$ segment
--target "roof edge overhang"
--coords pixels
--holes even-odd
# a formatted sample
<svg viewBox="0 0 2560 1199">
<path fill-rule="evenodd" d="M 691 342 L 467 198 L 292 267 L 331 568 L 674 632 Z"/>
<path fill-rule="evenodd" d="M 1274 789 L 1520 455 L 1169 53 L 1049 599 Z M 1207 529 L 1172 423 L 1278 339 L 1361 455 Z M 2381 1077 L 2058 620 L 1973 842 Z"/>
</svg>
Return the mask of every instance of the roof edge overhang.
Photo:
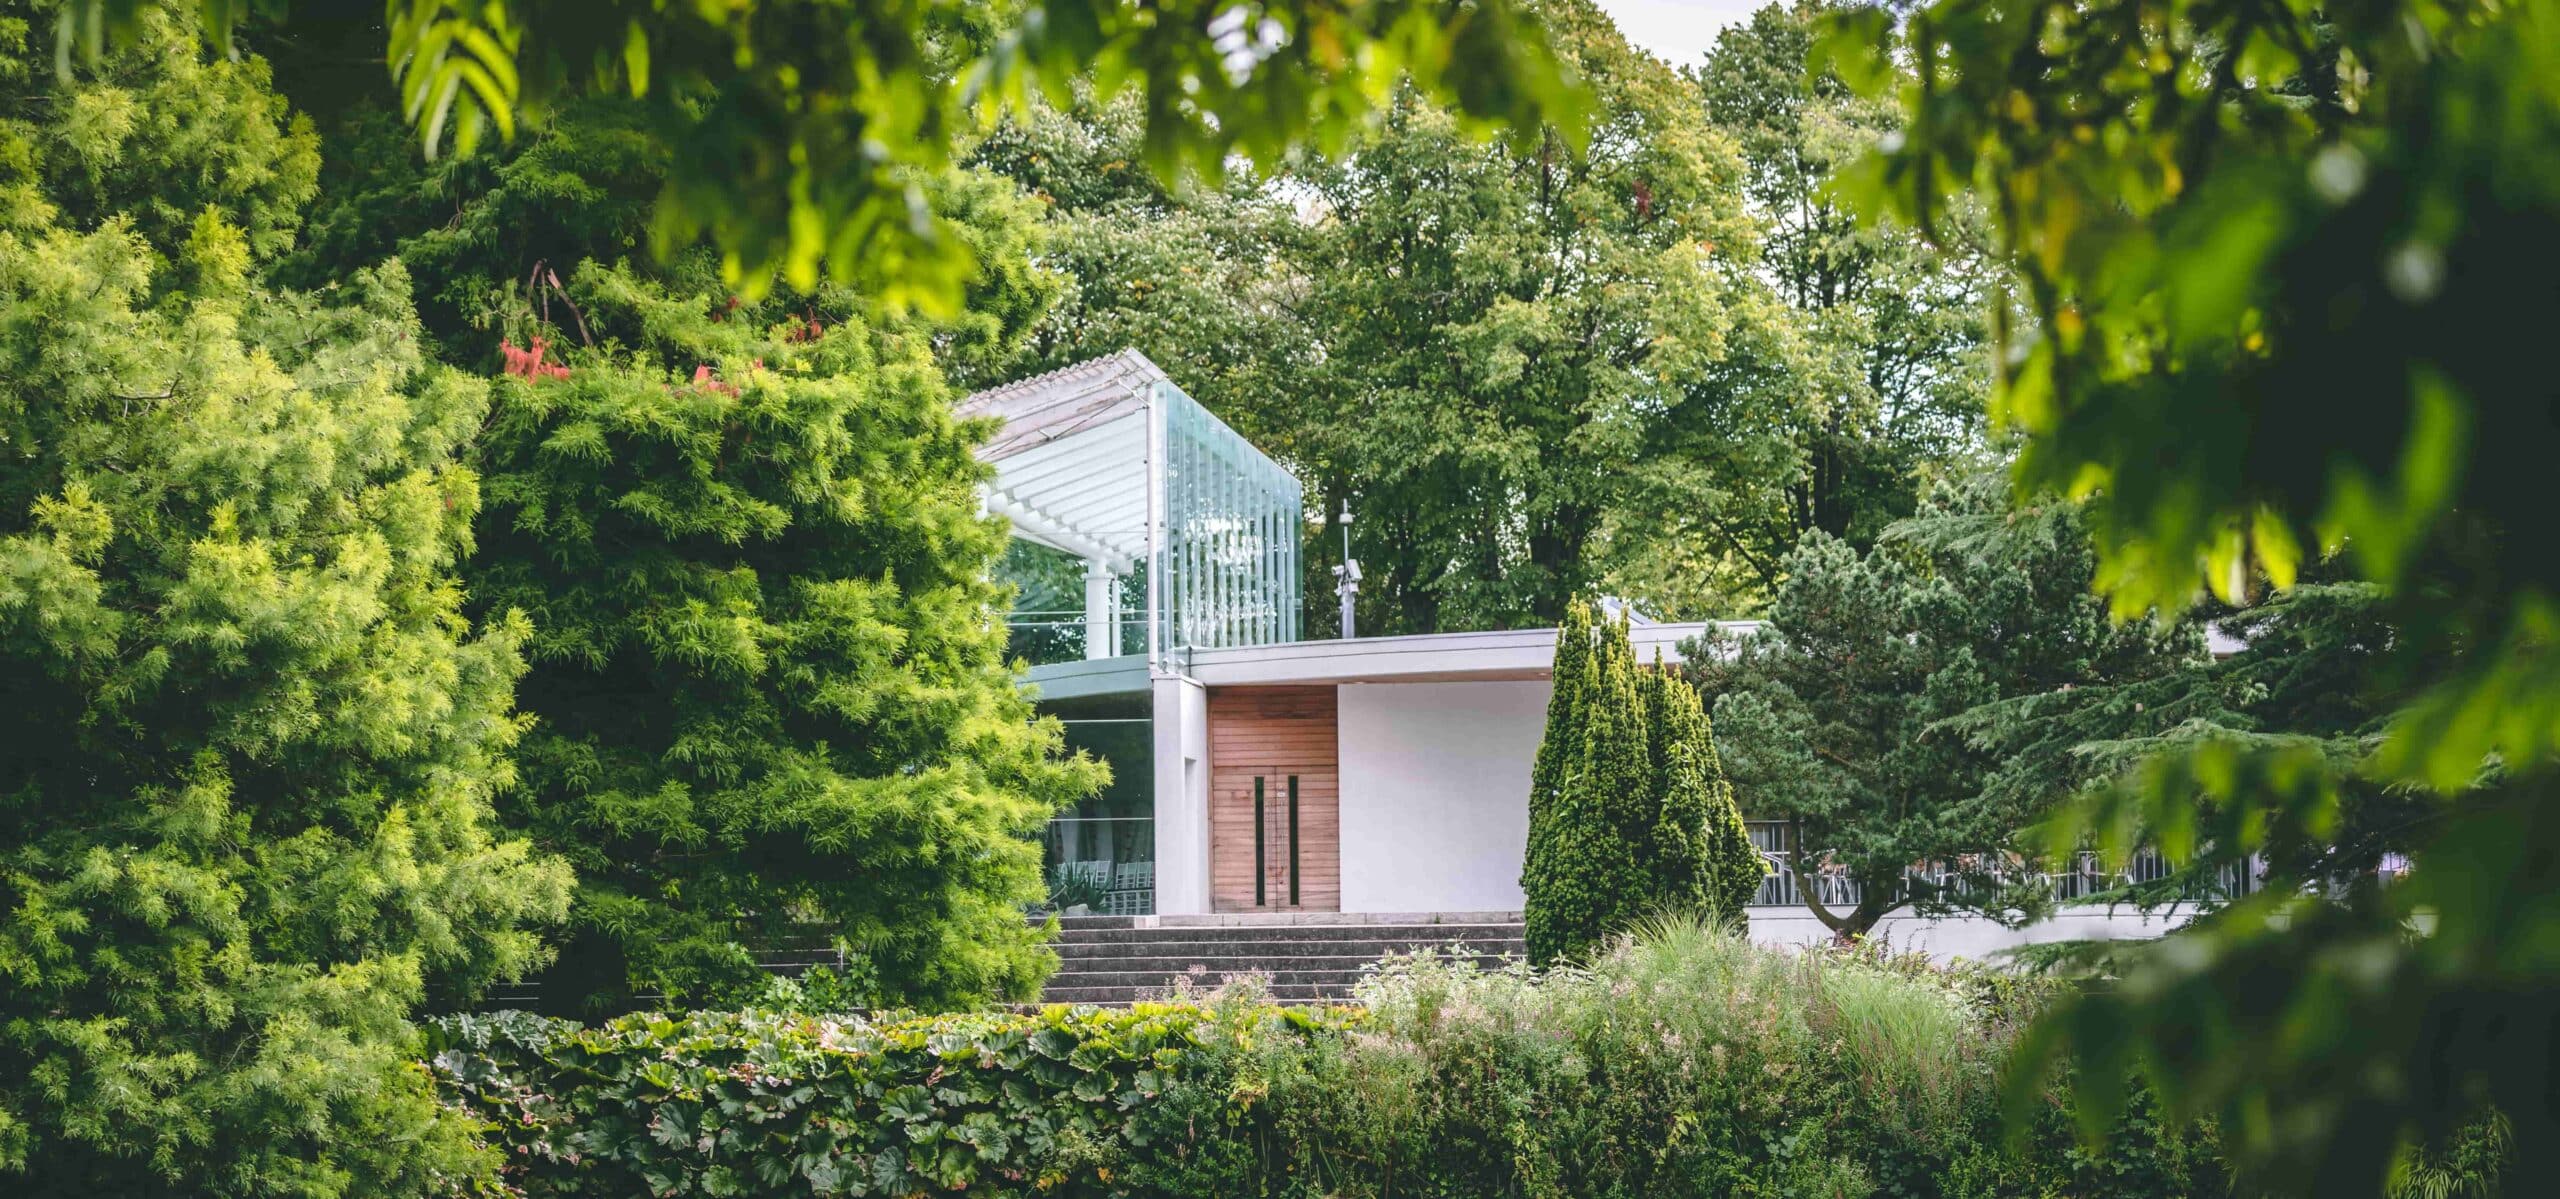
<svg viewBox="0 0 2560 1199">
<path fill-rule="evenodd" d="M 1545 680 L 1551 672 L 1557 630 L 1549 627 L 1518 630 L 1303 641 L 1241 648 L 1193 650 L 1180 655 L 1173 673 L 1207 686 Z M 1142 656 L 1036 666 L 1023 678 L 1046 699 L 1140 690 L 1150 677 Z M 1757 630 L 1760 621 L 1728 621 L 1645 625 L 1631 629 L 1631 642 L 1640 660 L 1650 662 L 1657 650 L 1666 662 L 1681 662 L 1680 643 L 1716 627 L 1735 634 Z"/>
</svg>

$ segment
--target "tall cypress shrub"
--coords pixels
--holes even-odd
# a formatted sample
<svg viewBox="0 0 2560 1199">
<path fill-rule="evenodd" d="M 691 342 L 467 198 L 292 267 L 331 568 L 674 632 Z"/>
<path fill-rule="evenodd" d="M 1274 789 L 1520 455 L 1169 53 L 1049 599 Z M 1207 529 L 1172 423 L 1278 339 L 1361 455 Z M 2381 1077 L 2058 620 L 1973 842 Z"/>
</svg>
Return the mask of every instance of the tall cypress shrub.
<svg viewBox="0 0 2560 1199">
<path fill-rule="evenodd" d="M 1764 873 L 1764 862 L 1752 848 L 1714 745 L 1711 724 L 1696 691 L 1657 660 L 1650 670 L 1637 667 L 1626 619 L 1590 626 L 1588 609 L 1576 602 L 1559 634 L 1555 692 L 1549 711 L 1549 730 L 1533 768 L 1529 844 L 1523 880 L 1531 957 L 1540 964 L 1580 958 L 1646 914 L 1704 912 L 1726 920 L 1738 917 Z"/>
<path fill-rule="evenodd" d="M 1712 723 L 1697 692 L 1683 678 L 1658 664 L 1650 679 L 1655 688 L 1662 806 L 1654 838 L 1653 870 L 1659 881 L 1658 902 L 1667 910 L 1700 910 L 1727 921 L 1740 918 L 1767 871 L 1767 863 L 1753 847 L 1714 741 Z"/>
<path fill-rule="evenodd" d="M 1642 855 L 1651 886 L 1651 905 L 1665 912 L 1696 912 L 1708 907 L 1706 882 L 1711 806 L 1716 797 L 1711 780 L 1700 769 L 1698 726 L 1705 716 L 1693 692 L 1669 673 L 1658 655 L 1653 667 L 1640 676 L 1649 714 L 1648 741 L 1652 779 L 1649 797 L 1653 809 Z"/>
<path fill-rule="evenodd" d="M 1582 753 L 1582 724 L 1593 638 L 1592 613 L 1585 601 L 1573 599 L 1558 630 L 1544 735 L 1534 760 L 1528 804 L 1529 826 L 1521 880 L 1525 897 L 1526 936 L 1533 959 L 1542 963 L 1553 959 L 1553 949 L 1560 941 L 1553 928 L 1559 884 L 1556 836 L 1559 793 Z"/>
<path fill-rule="evenodd" d="M 1531 959 L 1541 965 L 1581 958 L 1643 911 L 1647 892 L 1640 860 L 1641 836 L 1629 836 L 1648 807 L 1652 784 L 1643 701 L 1620 626 L 1609 625 L 1590 641 L 1571 680 L 1577 734 L 1556 763 L 1556 781 L 1545 809 L 1532 813 L 1533 837 L 1542 851 L 1525 874 L 1527 938 Z"/>
</svg>

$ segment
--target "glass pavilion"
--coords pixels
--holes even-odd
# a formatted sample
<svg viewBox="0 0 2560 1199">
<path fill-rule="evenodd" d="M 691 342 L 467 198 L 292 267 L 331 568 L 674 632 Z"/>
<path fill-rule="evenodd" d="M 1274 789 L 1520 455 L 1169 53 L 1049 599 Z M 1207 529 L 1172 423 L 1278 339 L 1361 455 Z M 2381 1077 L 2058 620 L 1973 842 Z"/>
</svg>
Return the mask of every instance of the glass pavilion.
<svg viewBox="0 0 2560 1199">
<path fill-rule="evenodd" d="M 1196 402 L 1143 354 L 1126 350 L 967 397 L 959 415 L 1002 422 L 978 453 L 995 471 L 983 492 L 987 509 L 1010 520 L 1015 538 L 999 573 L 1020 589 L 1009 623 L 1010 653 L 1033 664 L 1142 657 L 1150 671 L 1178 671 L 1192 649 L 1236 648 L 1300 639 L 1302 490 L 1297 479 Z M 1111 763 L 1115 779 L 1106 792 L 1053 822 L 1046 837 L 1053 903 L 1115 914 L 1152 912 L 1155 865 L 1153 715 L 1148 691 L 1041 702 L 1040 710 L 1064 723 L 1068 743 Z"/>
<path fill-rule="evenodd" d="M 1012 621 L 1015 651 L 1036 665 L 1078 657 L 1096 659 L 1143 654 L 1152 665 L 1170 666 L 1184 649 L 1241 647 L 1298 640 L 1300 630 L 1302 491 L 1297 479 L 1192 399 L 1142 354 L 1125 351 L 970 396 L 960 407 L 962 417 L 1001 419 L 1003 425 L 978 452 L 996 471 L 984 494 L 987 508 L 1011 520 L 1016 540 L 1002 573 L 1021 588 Z"/>
</svg>

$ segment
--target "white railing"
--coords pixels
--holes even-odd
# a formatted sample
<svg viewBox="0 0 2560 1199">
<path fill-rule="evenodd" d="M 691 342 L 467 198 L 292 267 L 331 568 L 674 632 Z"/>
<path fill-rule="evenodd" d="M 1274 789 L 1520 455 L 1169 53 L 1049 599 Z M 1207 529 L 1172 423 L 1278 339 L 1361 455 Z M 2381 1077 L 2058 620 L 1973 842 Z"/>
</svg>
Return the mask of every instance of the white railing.
<svg viewBox="0 0 2560 1199">
<path fill-rule="evenodd" d="M 1911 891 L 1933 893 L 2000 890 L 2031 882 L 2049 889 L 2057 903 L 2069 904 L 2172 877 L 2175 869 L 2153 849 L 2138 850 L 2120 870 L 2108 870 L 2096 853 L 2076 854 L 2068 869 L 2057 871 L 2031 870 L 2017 860 L 1966 859 L 1915 864 L 1905 871 Z M 1797 907 L 1806 904 L 1794 867 L 1789 823 L 1772 821 L 1745 822 L 1755 848 L 1771 867 L 1750 903 L 1759 907 Z M 1835 910 L 1854 907 L 1863 899 L 1863 885 L 1825 855 L 1817 854 L 1804 879 L 1823 906 Z M 2192 899 L 2228 900 L 2256 891 L 2260 872 L 2255 860 L 2222 866 L 2213 882 Z"/>
</svg>

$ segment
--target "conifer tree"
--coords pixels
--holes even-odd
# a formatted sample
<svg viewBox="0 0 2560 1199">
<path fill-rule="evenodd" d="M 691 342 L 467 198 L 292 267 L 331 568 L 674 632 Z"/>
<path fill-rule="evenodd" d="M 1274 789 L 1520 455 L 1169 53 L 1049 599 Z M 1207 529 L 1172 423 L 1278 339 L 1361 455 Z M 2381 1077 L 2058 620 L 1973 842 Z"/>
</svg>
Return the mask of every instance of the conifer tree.
<svg viewBox="0 0 2560 1199">
<path fill-rule="evenodd" d="M 1649 906 L 1664 912 L 1697 911 L 1704 908 L 1710 805 L 1716 796 L 1711 783 L 1699 770 L 1696 721 L 1704 717 L 1692 696 L 1684 706 L 1680 694 L 1689 689 L 1668 672 L 1657 651 L 1656 663 L 1638 676 L 1647 715 L 1648 762 L 1651 770 L 1648 800 L 1650 823 L 1643 831 L 1640 856 L 1649 884 Z"/>
<path fill-rule="evenodd" d="M 1651 891 L 1643 858 L 1653 823 L 1655 777 L 1650 758 L 1644 700 L 1622 624 L 1609 621 L 1592 637 L 1560 637 L 1560 657 L 1587 644 L 1571 681 L 1576 726 L 1570 755 L 1556 761 L 1557 779 L 1545 807 L 1532 813 L 1532 856 L 1524 873 L 1528 946 L 1532 960 L 1545 965 L 1581 957 L 1647 910 Z M 1564 692 L 1568 683 L 1560 676 L 1556 690 Z"/>
<path fill-rule="evenodd" d="M 436 1102 L 406 1018 L 428 992 L 459 996 L 538 962 L 532 930 L 566 908 L 567 872 L 492 832 L 490 792 L 508 779 L 523 620 L 466 621 L 453 567 L 468 550 L 479 485 L 455 455 L 487 414 L 485 386 L 422 362 L 406 276 L 395 264 L 353 274 L 319 295 L 268 290 L 260 275 L 291 244 L 316 171 L 312 136 L 271 91 L 262 62 L 207 55 L 185 23 L 146 8 L 131 47 L 57 77 L 52 13 L 0 7 L 0 456 L 0 974 L 0 1180 L 32 1194 L 332 1196 L 448 1192 L 481 1161 L 467 1121 Z"/>
<path fill-rule="evenodd" d="M 1570 602 L 1558 631 L 1551 678 L 1551 693 L 1543 737 L 1534 759 L 1528 803 L 1529 823 L 1522 878 L 1532 956 L 1541 961 L 1549 960 L 1538 948 L 1547 943 L 1542 929 L 1550 913 L 1547 901 L 1555 871 L 1555 817 L 1559 790 L 1580 756 L 1587 666 L 1592 652 L 1592 611 L 1578 597 Z"/>
<path fill-rule="evenodd" d="M 1652 755 L 1653 740 L 1645 680 L 1634 660 L 1625 616 L 1602 623 L 1595 645 L 1595 689 L 1587 725 L 1585 785 L 1593 787 L 1615 837 L 1627 847 L 1631 862 L 1641 867 L 1651 858 L 1651 836 L 1660 806 Z"/>
<path fill-rule="evenodd" d="M 2081 505 L 2056 498 L 2012 505 L 2000 480 L 1985 478 L 1941 485 L 1876 547 L 1862 554 L 1826 535 L 1810 535 L 1788 559 L 1788 576 L 1764 629 L 1734 639 L 1712 634 L 1686 648 L 1687 670 L 1712 705 L 1730 770 L 1761 819 L 1787 821 L 1797 849 L 1784 861 L 1808 910 L 1841 936 L 1862 936 L 1900 910 L 1928 916 L 1975 910 L 2016 922 L 2050 909 L 2053 890 L 2034 874 L 2004 869 L 2020 831 L 2047 815 L 2053 803 L 2104 773 L 2090 743 L 2159 731 L 2195 713 L 2194 697 L 2167 704 L 2161 687 L 2208 661 L 2200 625 L 2113 622 L 2093 588 L 2096 566 Z M 1813 877 L 1821 869 L 1837 870 L 1855 885 L 1855 904 L 1828 904 Z M 2120 704 L 2129 724 L 2109 727 L 2097 703 Z M 1923 861 L 1945 867 L 1933 880 L 1909 871 Z"/>
<path fill-rule="evenodd" d="M 1695 818 L 1703 823 L 1688 824 L 1687 801 L 1681 802 L 1683 824 L 1697 837 L 1697 876 L 1703 910 L 1723 921 L 1739 921 L 1770 868 L 1753 844 L 1715 744 L 1712 722 L 1698 693 L 1678 676 L 1664 672 L 1680 731 L 1674 738 L 1671 753 L 1688 773 L 1702 809 Z M 1673 803 L 1666 799 L 1666 817 Z"/>
<path fill-rule="evenodd" d="M 565 282 L 579 326 L 527 326 L 482 445 L 489 501 L 470 575 L 476 605 L 527 611 L 534 625 L 521 703 L 539 722 L 522 747 L 524 784 L 505 798 L 508 815 L 579 869 L 572 936 L 543 986 L 547 1005 L 609 1011 L 651 991 L 674 1003 L 735 1002 L 761 984 L 748 947 L 786 936 L 840 938 L 865 957 L 887 1001 L 935 1007 L 1029 997 L 1054 962 L 1021 910 L 1044 895 L 1035 836 L 1051 815 L 1100 783 L 1098 763 L 1057 758 L 1058 728 L 1036 723 L 1007 666 L 992 565 L 1007 537 L 979 511 L 975 428 L 957 421 L 924 339 L 880 332 L 849 293 L 787 297 L 790 303 L 736 309 L 722 289 L 688 293 L 621 267 L 586 266 Z M 582 326 L 604 344 L 554 357 Z"/>
<path fill-rule="evenodd" d="M 1721 920 L 1738 917 L 1766 870 L 1747 835 L 1713 742 L 1712 729 L 1697 693 L 1658 659 L 1650 671 L 1636 668 L 1629 624 L 1623 617 L 1590 629 L 1588 607 L 1576 600 L 1558 640 L 1557 699 L 1551 700 L 1549 731 L 1534 768 L 1529 852 L 1524 876 L 1531 957 L 1542 964 L 1575 958 L 1649 914 L 1701 912 Z"/>
</svg>

